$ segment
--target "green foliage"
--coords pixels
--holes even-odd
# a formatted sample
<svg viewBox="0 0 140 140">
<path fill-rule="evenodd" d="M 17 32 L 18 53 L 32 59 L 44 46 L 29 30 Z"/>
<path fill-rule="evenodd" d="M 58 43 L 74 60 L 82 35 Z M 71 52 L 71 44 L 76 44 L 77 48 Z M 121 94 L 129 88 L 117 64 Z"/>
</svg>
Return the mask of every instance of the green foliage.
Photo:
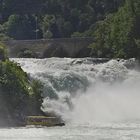
<svg viewBox="0 0 140 140">
<path fill-rule="evenodd" d="M 26 73 L 24 73 L 20 67 L 16 64 L 8 60 L 4 61 L 1 61 L 0 64 L 0 100 L 2 101 L 0 104 L 1 108 L 0 109 L 2 116 L 0 114 L 0 119 L 3 115 L 4 119 L 5 117 L 4 121 L 7 117 L 8 114 L 11 120 L 12 118 L 12 120 L 18 116 L 22 118 L 23 117 L 22 114 L 24 114 L 26 112 L 26 108 L 25 110 L 27 104 L 26 102 L 29 97 L 29 94 L 33 94 L 32 89 L 28 80 Z M 8 121 L 10 121 L 9 119 Z"/>
<path fill-rule="evenodd" d="M 11 38 L 5 34 L 4 33 L 0 33 L 0 41 L 6 41 L 11 40 Z"/>
<path fill-rule="evenodd" d="M 137 46 L 137 57 L 140 61 L 140 39 L 136 40 L 135 41 L 135 42 Z"/>
<path fill-rule="evenodd" d="M 135 40 L 140 38 L 140 31 L 139 33 L 140 27 L 138 26 L 140 23 L 140 16 L 139 12 L 140 8 L 140 4 L 139 0 L 131 1 L 133 0 L 126 0 L 124 6 L 119 8 L 118 12 L 114 14 L 107 16 L 107 18 L 103 21 L 98 23 L 96 26 L 94 33 L 95 41 L 91 46 L 93 49 L 93 55 L 95 55 L 98 57 L 121 57 L 126 58 L 135 57 L 139 57 L 139 48 Z"/>
<path fill-rule="evenodd" d="M 0 3 L 2 5 L 0 11 L 1 9 L 1 11 L 4 16 L 8 16 L 14 14 L 23 14 L 21 15 L 25 14 L 40 13 L 42 7 L 44 2 L 46 1 L 44 0 L 23 0 L 22 2 L 18 0 L 1 0 Z"/>
<path fill-rule="evenodd" d="M 36 37 L 36 23 L 35 18 L 34 16 L 20 15 L 11 15 L 10 17 L 9 15 L 8 21 L 3 24 L 3 29 L 5 34 L 10 37 L 16 39 L 20 40 L 23 39 L 35 39 Z"/>
<path fill-rule="evenodd" d="M 0 43 L 0 60 L 2 60 L 2 61 L 7 59 L 7 52 L 3 44 Z"/>
<path fill-rule="evenodd" d="M 47 39 L 45 38 L 51 38 L 53 35 L 51 31 L 50 30 L 51 24 L 55 23 L 55 17 L 52 15 L 45 15 L 42 22 L 42 27 L 41 25 L 43 33 L 43 38 Z"/>
<path fill-rule="evenodd" d="M 110 57 L 108 58 L 117 57 L 121 57 L 125 58 L 134 57 L 139 57 L 140 53 L 138 40 L 140 40 L 140 0 L 39 0 L 25 0 L 21 2 L 17 0 L 2 0 L 0 3 L 0 10 L 1 14 L 0 19 L 0 40 L 5 40 L 9 39 L 8 37 L 15 39 L 29 39 L 50 38 L 73 37 L 95 37 L 95 42 L 89 46 L 93 48 L 92 55 L 98 57 Z M 26 51 L 25 54 L 30 55 L 30 51 Z"/>
<path fill-rule="evenodd" d="M 0 41 L 3 41 L 10 40 L 10 37 L 6 35 L 5 30 L 5 29 L 4 25 L 1 25 L 0 23 Z"/>
<path fill-rule="evenodd" d="M 19 65 L 6 59 L 7 60 L 1 61 L 0 62 L 0 113 L 0 125 L 14 125 L 12 124 L 17 125 L 24 122 L 24 118 L 26 115 L 30 115 L 35 114 L 37 115 L 41 113 L 40 106 L 41 108 L 42 99 L 41 95 L 42 91 L 42 86 L 40 82 L 36 81 L 31 81 L 27 75 L 21 68 Z M 0 47 L 0 53 L 2 48 L 3 47 Z"/>
<path fill-rule="evenodd" d="M 13 98 L 17 99 L 17 97 L 21 97 L 22 99 L 22 96 L 17 96 L 21 94 L 25 95 L 28 95 L 28 93 L 31 94 L 30 91 L 31 93 L 30 89 L 31 89 L 27 76 L 27 74 L 26 73 L 22 71 L 21 67 L 14 63 L 9 61 L 10 60 L 7 60 L 0 63 L 0 85 L 3 91 L 7 92 L 7 95 L 12 96 L 9 99 L 13 97 Z"/>
<path fill-rule="evenodd" d="M 41 101 L 42 103 L 42 99 L 41 94 L 43 92 L 42 89 L 43 91 L 43 86 L 41 82 L 37 80 L 33 80 L 31 84 L 32 86 L 33 92 L 34 94 L 33 95 L 36 99 Z"/>
<path fill-rule="evenodd" d="M 71 36 L 72 38 L 77 37 L 83 37 L 83 33 L 78 32 L 74 32 Z"/>
<path fill-rule="evenodd" d="M 7 36 L 9 36 L 14 39 L 35 39 L 36 37 L 35 31 L 39 31 L 37 33 L 37 38 L 49 38 L 66 37 L 70 37 L 72 36 L 74 32 L 84 33 L 88 31 L 97 21 L 105 18 L 107 14 L 115 11 L 118 9 L 119 5 L 121 5 L 124 0 L 23 0 L 22 2 L 18 0 L 3 0 L 1 1 L 0 2 L 0 9 L 1 15 L 0 22 L 2 26 L 2 29 L 0 29 L 0 33 L 4 34 Z"/>
<path fill-rule="evenodd" d="M 36 53 L 35 53 L 32 51 L 26 48 L 25 49 L 21 49 L 21 50 L 17 55 L 18 57 L 23 58 L 35 58 L 37 56 Z"/>
<path fill-rule="evenodd" d="M 28 101 L 28 108 L 27 108 L 30 115 L 38 115 L 42 114 L 42 112 L 40 108 L 41 108 L 41 105 L 43 101 L 41 94 L 43 93 L 43 86 L 41 82 L 37 80 L 33 80 L 32 79 L 31 84 L 33 95 L 32 93 Z"/>
</svg>

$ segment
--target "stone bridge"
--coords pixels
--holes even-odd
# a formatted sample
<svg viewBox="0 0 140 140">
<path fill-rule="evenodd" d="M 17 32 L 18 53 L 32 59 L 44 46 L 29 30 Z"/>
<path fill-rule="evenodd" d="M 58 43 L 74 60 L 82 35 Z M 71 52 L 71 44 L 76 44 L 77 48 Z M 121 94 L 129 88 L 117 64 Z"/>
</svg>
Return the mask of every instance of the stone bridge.
<svg viewBox="0 0 140 140">
<path fill-rule="evenodd" d="M 87 54 L 90 50 L 88 47 L 88 45 L 92 43 L 94 41 L 93 38 L 61 38 L 59 39 L 50 39 L 32 40 L 15 40 L 5 41 L 4 44 L 6 45 L 8 52 L 8 56 L 12 58 L 19 57 L 19 53 L 21 53 L 26 49 L 36 54 L 36 57 L 40 58 L 49 57 L 85 57 L 89 55 Z"/>
</svg>

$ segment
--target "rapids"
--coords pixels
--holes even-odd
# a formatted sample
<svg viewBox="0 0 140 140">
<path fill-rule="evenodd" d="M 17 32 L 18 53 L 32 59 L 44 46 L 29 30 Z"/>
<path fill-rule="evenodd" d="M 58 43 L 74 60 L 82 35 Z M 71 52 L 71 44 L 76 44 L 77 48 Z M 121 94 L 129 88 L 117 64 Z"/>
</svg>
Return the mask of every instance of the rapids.
<svg viewBox="0 0 140 140">
<path fill-rule="evenodd" d="M 44 99 L 41 109 L 45 112 L 52 112 L 62 117 L 66 121 L 66 126 L 62 127 L 54 127 L 50 128 L 44 127 L 36 128 L 34 127 L 30 128 L 26 127 L 20 128 L 0 128 L 0 140 L 47 140 L 115 140 L 140 140 L 140 73 L 138 64 L 135 59 L 125 60 L 110 60 L 104 59 L 84 58 L 80 59 L 62 58 L 36 59 L 25 59 L 12 58 L 11 61 L 15 61 L 21 66 L 23 70 L 27 72 L 30 77 L 31 78 L 40 80 L 44 86 L 42 95 Z"/>
<path fill-rule="evenodd" d="M 137 61 L 135 59 L 123 60 L 119 59 L 113 60 L 102 59 L 86 58 L 73 59 L 69 58 L 56 58 L 38 59 L 14 58 L 10 60 L 17 62 L 30 77 L 39 80 L 43 83 L 44 87 L 42 95 L 44 99 L 41 109 L 45 112 L 50 112 L 62 117 L 67 123 L 77 123 L 82 124 L 89 123 L 91 124 L 97 122 L 113 122 L 132 121 L 140 119 L 140 82 L 140 73 Z"/>
</svg>

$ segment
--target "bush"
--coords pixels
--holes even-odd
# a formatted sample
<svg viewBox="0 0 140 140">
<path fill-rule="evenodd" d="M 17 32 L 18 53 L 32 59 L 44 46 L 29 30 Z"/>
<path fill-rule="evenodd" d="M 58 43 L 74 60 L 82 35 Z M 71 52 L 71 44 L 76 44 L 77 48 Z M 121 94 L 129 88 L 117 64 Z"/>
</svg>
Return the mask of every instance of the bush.
<svg viewBox="0 0 140 140">
<path fill-rule="evenodd" d="M 3 33 L 0 33 L 0 41 L 7 41 L 13 39 L 7 36 Z"/>
<path fill-rule="evenodd" d="M 0 125 L 4 125 L 5 126 L 22 124 L 24 122 L 25 116 L 35 114 L 33 115 L 37 115 L 41 113 L 40 107 L 41 107 L 42 100 L 41 95 L 42 90 L 42 85 L 37 81 L 31 81 L 27 75 L 21 68 L 19 65 L 8 60 L 6 60 L 0 62 L 0 113 Z"/>
<path fill-rule="evenodd" d="M 37 56 L 37 54 L 30 50 L 26 48 L 22 49 L 21 50 L 17 55 L 18 57 L 23 58 L 36 58 Z"/>
<path fill-rule="evenodd" d="M 2 60 L 2 61 L 7 59 L 7 52 L 3 44 L 0 44 L 0 60 Z"/>
<path fill-rule="evenodd" d="M 129 58 L 134 57 L 138 58 L 139 56 L 139 45 L 138 41 L 135 41 L 140 39 L 140 31 L 139 33 L 140 28 L 139 23 L 140 25 L 140 13 L 139 15 L 140 7 L 140 1 L 138 0 L 136 0 L 132 2 L 132 0 L 126 0 L 124 6 L 119 8 L 118 12 L 114 14 L 110 15 L 108 15 L 104 21 L 100 22 L 97 24 L 93 35 L 94 35 L 95 41 L 91 46 L 93 49 L 93 55 L 97 56 L 98 57 L 108 57 L 113 58 L 111 57 Z"/>
</svg>

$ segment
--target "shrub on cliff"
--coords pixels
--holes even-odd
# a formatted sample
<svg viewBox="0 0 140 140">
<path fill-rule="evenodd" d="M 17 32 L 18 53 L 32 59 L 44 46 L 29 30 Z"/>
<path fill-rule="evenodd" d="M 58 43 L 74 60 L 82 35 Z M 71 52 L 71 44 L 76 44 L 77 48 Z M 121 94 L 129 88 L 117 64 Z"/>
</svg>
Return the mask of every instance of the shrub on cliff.
<svg viewBox="0 0 140 140">
<path fill-rule="evenodd" d="M 41 93 L 43 93 L 42 89 L 43 91 L 43 86 L 41 82 L 37 80 L 32 80 L 30 83 L 32 89 L 33 95 L 32 93 L 28 99 L 27 108 L 29 116 L 30 115 L 40 115 L 45 114 L 41 111 L 40 107 L 41 109 L 41 105 L 43 101 L 42 98 Z"/>
<path fill-rule="evenodd" d="M 3 33 L 0 33 L 0 41 L 6 41 L 11 40 L 13 39 Z M 1 32 L 1 31 L 0 30 L 0 32 Z"/>
<path fill-rule="evenodd" d="M 41 113 L 40 108 L 42 102 L 41 95 L 41 84 L 36 81 L 31 82 L 28 77 L 26 73 L 21 69 L 21 67 L 14 63 L 7 60 L 5 61 L 1 61 L 0 64 L 0 106 L 0 110 L 1 114 L 0 115 L 0 120 L 4 119 L 5 120 L 6 118 L 6 122 L 11 123 L 17 123 L 17 120 L 20 121 L 20 118 L 22 122 L 24 118 L 27 115 L 36 115 L 40 113 Z M 1 122 L 0 124 L 1 126 Z"/>
<path fill-rule="evenodd" d="M 40 114 L 41 98 L 41 92 L 40 87 L 41 89 L 40 83 L 36 82 L 32 82 L 27 75 L 21 68 L 18 64 L 15 63 L 10 61 L 7 59 L 3 59 L 3 61 L 0 61 L 0 125 L 13 125 L 13 123 L 17 125 L 19 122 L 21 123 L 26 115 L 28 115 L 32 114 L 31 105 L 33 110 L 34 107 L 37 110 L 32 112 L 38 113 L 39 112 Z M 3 56 L 5 54 L 4 52 Z"/>
<path fill-rule="evenodd" d="M 5 48 L 1 43 L 0 46 L 0 60 L 6 60 L 7 56 L 7 53 Z"/>
</svg>

